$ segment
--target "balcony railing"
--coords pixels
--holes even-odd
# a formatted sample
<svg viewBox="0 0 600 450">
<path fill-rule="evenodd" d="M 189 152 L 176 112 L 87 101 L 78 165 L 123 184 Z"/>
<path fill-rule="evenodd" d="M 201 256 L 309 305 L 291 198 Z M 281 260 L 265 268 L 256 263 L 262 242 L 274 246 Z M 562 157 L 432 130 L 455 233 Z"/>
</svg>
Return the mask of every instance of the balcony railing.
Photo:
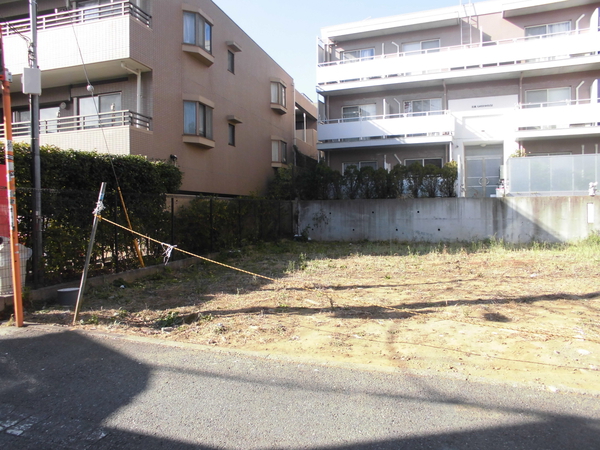
<svg viewBox="0 0 600 450">
<path fill-rule="evenodd" d="M 57 12 L 53 14 L 38 16 L 37 25 L 38 30 L 44 30 L 49 29 L 98 20 L 129 15 L 147 26 L 151 26 L 151 16 L 147 13 L 129 1 L 120 1 L 109 4 L 77 9 Z M 17 35 L 31 32 L 30 19 L 22 19 L 3 23 L 2 32 L 3 36 Z"/>
<path fill-rule="evenodd" d="M 426 142 L 450 141 L 455 131 L 455 118 L 447 111 L 430 111 L 428 112 L 417 112 L 401 114 L 393 114 L 382 116 L 370 116 L 358 118 L 330 120 L 319 122 L 318 135 L 320 143 L 329 143 L 395 139 L 411 139 Z"/>
<path fill-rule="evenodd" d="M 89 115 L 62 117 L 54 119 L 44 120 L 40 120 L 40 134 L 57 133 L 88 130 L 100 128 L 126 126 L 130 126 L 144 130 L 151 131 L 151 118 L 128 110 L 118 111 Z M 12 126 L 14 137 L 25 137 L 30 135 L 31 131 L 30 126 L 30 122 L 14 122 Z M 0 125 L 0 138 L 5 138 L 4 124 Z"/>
<path fill-rule="evenodd" d="M 408 52 L 399 52 L 356 59 L 325 62 L 318 64 L 317 75 L 317 82 L 323 90 L 332 84 L 374 80 L 375 83 L 381 83 L 383 78 L 406 77 L 458 71 L 469 71 L 494 67 L 502 67 L 502 70 L 523 70 L 515 67 L 527 63 L 544 62 L 597 55 L 598 49 L 596 41 L 598 34 L 595 30 L 583 29 L 564 33 L 518 38 Z"/>
<path fill-rule="evenodd" d="M 517 132 L 519 138 L 543 136 L 565 135 L 600 134 L 600 107 L 597 100 L 583 99 L 585 100 L 568 100 L 553 102 L 523 104 L 519 105 L 515 116 Z"/>
<path fill-rule="evenodd" d="M 509 158 L 507 162 L 507 190 L 510 196 L 550 196 L 573 195 L 589 195 L 590 183 L 600 180 L 600 154 L 585 154 L 581 155 L 565 155 L 537 156 L 514 158 Z"/>
</svg>

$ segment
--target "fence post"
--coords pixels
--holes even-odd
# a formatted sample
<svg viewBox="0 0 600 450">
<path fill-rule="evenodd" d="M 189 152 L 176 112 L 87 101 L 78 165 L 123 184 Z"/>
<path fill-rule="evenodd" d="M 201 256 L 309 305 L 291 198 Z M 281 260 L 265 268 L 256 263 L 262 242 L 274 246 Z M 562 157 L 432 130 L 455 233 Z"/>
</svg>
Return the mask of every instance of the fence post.
<svg viewBox="0 0 600 450">
<path fill-rule="evenodd" d="M 213 251 L 213 241 L 214 237 L 213 226 L 213 200 L 212 196 L 209 200 L 209 227 L 210 232 L 209 239 L 209 249 L 212 254 Z"/>
<path fill-rule="evenodd" d="M 242 243 L 242 229 L 241 210 L 241 199 L 238 199 L 238 246 L 241 247 Z"/>
<path fill-rule="evenodd" d="M 118 236 L 118 228 L 113 226 L 114 230 L 114 257 L 113 255 L 114 261 L 115 273 L 118 273 L 119 271 Z M 114 196 L 114 215 L 113 219 L 116 224 L 118 221 L 118 201 L 117 196 L 115 191 Z"/>
<path fill-rule="evenodd" d="M 277 237 L 280 238 L 281 238 L 281 201 L 279 200 L 277 201 L 278 209 L 278 214 L 277 233 Z"/>
<path fill-rule="evenodd" d="M 175 241 L 175 239 L 174 235 L 175 231 L 174 232 L 175 227 L 174 222 L 175 222 L 174 205 L 174 197 L 171 197 L 171 245 L 174 245 Z"/>
</svg>

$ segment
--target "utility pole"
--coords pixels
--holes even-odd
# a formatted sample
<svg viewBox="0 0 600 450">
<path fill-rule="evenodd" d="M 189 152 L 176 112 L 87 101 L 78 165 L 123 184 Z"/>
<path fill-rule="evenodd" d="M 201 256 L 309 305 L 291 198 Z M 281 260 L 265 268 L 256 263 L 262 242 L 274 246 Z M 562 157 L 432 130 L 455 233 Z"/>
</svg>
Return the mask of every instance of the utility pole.
<svg viewBox="0 0 600 450">
<path fill-rule="evenodd" d="M 41 283 L 42 279 L 41 261 L 43 252 L 42 237 L 41 189 L 41 168 L 39 134 L 39 121 L 40 117 L 39 96 L 41 93 L 41 83 L 40 81 L 39 92 L 34 92 L 30 89 L 27 93 L 23 84 L 23 93 L 30 95 L 31 139 L 30 147 L 32 154 L 32 173 L 34 192 L 32 210 L 33 214 L 32 265 L 33 278 L 34 286 L 38 287 Z M 39 71 L 37 63 L 37 0 L 29 0 L 30 17 L 31 39 L 29 47 L 29 68 L 35 71 Z"/>
</svg>

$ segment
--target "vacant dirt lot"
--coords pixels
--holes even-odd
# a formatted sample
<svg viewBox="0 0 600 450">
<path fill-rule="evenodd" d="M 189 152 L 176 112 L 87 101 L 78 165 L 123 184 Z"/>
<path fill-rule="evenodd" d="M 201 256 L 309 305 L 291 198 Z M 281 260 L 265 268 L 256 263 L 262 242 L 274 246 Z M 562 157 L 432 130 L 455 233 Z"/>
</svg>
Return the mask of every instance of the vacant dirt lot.
<svg viewBox="0 0 600 450">
<path fill-rule="evenodd" d="M 301 243 L 288 241 L 254 247 L 218 256 L 219 261 L 272 279 L 266 279 L 203 261 L 178 273 L 167 268 L 163 274 L 131 284 L 120 282 L 94 289 L 85 296 L 79 327 L 198 343 L 211 346 L 263 352 L 272 354 L 397 368 L 402 371 L 433 372 L 470 379 L 482 378 L 525 384 L 551 390 L 583 390 L 600 395 L 600 281 L 600 238 L 575 245 L 550 247 L 542 245 L 516 247 L 494 242 L 445 246 L 390 243 Z M 70 326 L 74 315 L 67 309 L 48 306 L 28 315 L 25 320 Z"/>
</svg>

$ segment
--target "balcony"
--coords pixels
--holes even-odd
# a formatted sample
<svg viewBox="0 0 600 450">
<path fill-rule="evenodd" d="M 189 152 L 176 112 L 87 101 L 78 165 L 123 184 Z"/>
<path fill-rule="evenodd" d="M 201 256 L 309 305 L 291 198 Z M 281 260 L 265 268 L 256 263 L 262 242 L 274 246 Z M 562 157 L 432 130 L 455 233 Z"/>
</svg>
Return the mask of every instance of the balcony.
<svg viewBox="0 0 600 450">
<path fill-rule="evenodd" d="M 562 72 L 569 71 L 569 67 L 579 70 L 589 68 L 591 64 L 600 63 L 597 40 L 599 35 L 595 30 L 577 30 L 568 33 L 530 37 L 525 37 L 467 45 L 447 47 L 420 51 L 388 54 L 347 61 L 338 61 L 319 63 L 317 70 L 317 81 L 319 90 L 323 93 L 341 93 L 345 90 L 365 89 L 388 86 L 392 87 L 407 83 L 420 83 L 433 80 L 459 81 L 463 82 L 474 77 L 481 77 L 486 80 L 520 77 L 521 72 L 530 71 L 533 76 L 537 70 L 546 70 L 560 68 Z"/>
<path fill-rule="evenodd" d="M 455 118 L 447 111 L 433 111 L 416 113 L 398 114 L 383 116 L 371 116 L 358 119 L 337 119 L 320 123 L 318 127 L 319 150 L 327 150 L 351 147 L 355 148 L 360 147 L 397 145 L 408 144 L 423 144 L 446 143 L 451 142 L 455 129 Z"/>
<path fill-rule="evenodd" d="M 54 145 L 62 149 L 71 149 L 87 151 L 109 152 L 113 154 L 131 154 L 131 138 L 134 133 L 151 134 L 151 118 L 131 111 L 124 110 L 94 115 L 63 117 L 55 119 L 40 121 L 40 145 Z M 15 122 L 13 126 L 13 142 L 30 142 L 30 122 Z M 5 139 L 5 132 L 4 125 L 0 125 L 0 138 Z"/>
<path fill-rule="evenodd" d="M 600 107 L 596 101 L 583 100 L 577 101 L 566 101 L 558 102 L 520 105 L 515 112 L 516 135 L 518 140 L 537 139 L 574 136 L 587 136 L 600 135 Z"/>
<path fill-rule="evenodd" d="M 83 63 L 90 79 L 106 79 L 130 74 L 120 64 L 124 63 L 133 70 L 150 71 L 149 65 L 144 64 L 144 57 L 141 50 L 148 47 L 151 35 L 151 17 L 129 1 L 119 1 L 110 4 L 60 12 L 38 17 L 38 65 L 44 72 L 42 79 L 44 88 L 59 86 L 66 84 L 82 83 L 86 81 Z M 28 66 L 28 42 L 24 39 L 30 32 L 29 19 L 25 19 L 2 23 L 5 65 L 13 74 L 14 90 L 20 89 L 20 80 L 23 68 Z"/>
</svg>

